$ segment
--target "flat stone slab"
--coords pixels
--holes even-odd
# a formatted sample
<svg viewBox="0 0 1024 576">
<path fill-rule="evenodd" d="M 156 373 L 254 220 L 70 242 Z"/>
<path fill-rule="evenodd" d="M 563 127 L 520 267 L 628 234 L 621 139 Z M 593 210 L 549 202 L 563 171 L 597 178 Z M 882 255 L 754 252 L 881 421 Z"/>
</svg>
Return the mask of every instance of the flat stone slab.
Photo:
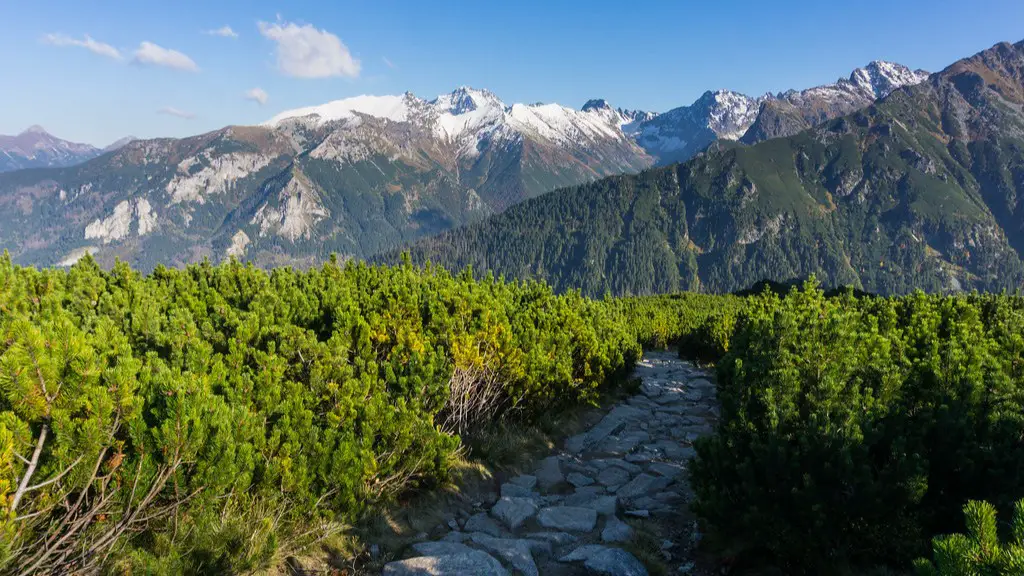
<svg viewBox="0 0 1024 576">
<path fill-rule="evenodd" d="M 526 576 L 539 576 L 537 567 L 533 557 L 530 543 L 524 540 L 495 538 L 480 534 L 473 536 L 473 542 L 504 559 L 517 571 Z"/>
<path fill-rule="evenodd" d="M 537 485 L 537 478 L 532 475 L 527 475 L 519 475 L 509 480 L 508 483 L 531 490 Z"/>
<path fill-rule="evenodd" d="M 602 541 L 607 542 L 625 542 L 630 540 L 633 536 L 634 531 L 632 527 L 614 516 L 609 518 L 601 534 Z"/>
<path fill-rule="evenodd" d="M 423 556 L 385 564 L 382 574 L 388 576 L 508 576 L 508 571 L 502 566 L 500 562 L 485 552 L 477 550 L 472 550 L 466 553 L 435 556 Z"/>
<path fill-rule="evenodd" d="M 606 486 L 621 485 L 630 481 L 632 477 L 628 471 L 618 466 L 610 466 L 601 471 L 597 478 L 598 483 Z"/>
<path fill-rule="evenodd" d="M 481 532 L 496 537 L 501 535 L 501 529 L 497 523 L 484 512 L 481 512 L 470 517 L 466 522 L 463 529 L 468 532 Z"/>
<path fill-rule="evenodd" d="M 593 478 L 577 472 L 573 472 L 566 475 L 567 480 L 575 487 L 583 487 L 591 485 L 595 482 Z"/>
<path fill-rule="evenodd" d="M 621 487 L 615 494 L 619 497 L 625 499 L 635 498 L 651 492 L 659 491 L 669 485 L 672 480 L 668 478 L 654 476 L 646 474 L 640 474 L 627 484 Z"/>
<path fill-rule="evenodd" d="M 647 570 L 639 560 L 630 553 L 619 548 L 607 548 L 594 554 L 585 560 L 584 566 L 593 573 L 605 576 L 648 576 Z"/>
<path fill-rule="evenodd" d="M 502 521 L 510 530 L 514 530 L 520 526 L 528 519 L 537 514 L 538 506 L 532 498 L 510 497 L 502 497 L 496 505 L 491 510 L 491 514 Z"/>
<path fill-rule="evenodd" d="M 685 469 L 683 466 L 677 464 L 661 462 L 652 462 L 648 467 L 648 472 L 652 472 L 664 477 L 674 479 L 680 475 Z"/>
<path fill-rule="evenodd" d="M 560 462 L 558 456 L 550 456 L 542 461 L 540 466 L 535 475 L 539 486 L 543 490 L 547 491 L 566 480 L 561 470 Z"/>
<path fill-rule="evenodd" d="M 501 484 L 500 492 L 502 497 L 532 497 L 535 493 L 530 489 L 516 484 L 508 483 Z"/>
<path fill-rule="evenodd" d="M 595 528 L 598 514 L 595 510 L 589 508 L 568 506 L 544 508 L 538 514 L 538 521 L 542 527 L 553 530 L 573 532 L 589 532 Z"/>
<path fill-rule="evenodd" d="M 584 561 L 591 556 L 608 548 L 600 545 L 584 545 L 577 548 L 570 553 L 564 556 L 559 559 L 560 562 L 571 562 Z"/>
</svg>

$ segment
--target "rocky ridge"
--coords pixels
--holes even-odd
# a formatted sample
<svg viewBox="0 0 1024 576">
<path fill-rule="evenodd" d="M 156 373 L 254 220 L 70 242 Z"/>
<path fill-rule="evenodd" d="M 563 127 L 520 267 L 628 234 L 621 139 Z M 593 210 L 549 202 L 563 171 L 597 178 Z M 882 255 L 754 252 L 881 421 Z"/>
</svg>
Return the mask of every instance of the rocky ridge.
<svg viewBox="0 0 1024 576">
<path fill-rule="evenodd" d="M 689 459 L 694 455 L 692 444 L 699 436 L 711 433 L 719 411 L 711 375 L 668 352 L 648 352 L 635 371 L 642 380 L 640 392 L 612 409 L 587 432 L 567 439 L 562 449 L 538 462 L 534 473 L 517 476 L 502 484 L 496 501 L 478 504 L 475 512 L 450 519 L 446 535 L 412 545 L 412 557 L 387 564 L 382 572 L 389 576 L 474 574 L 571 575 L 579 574 L 644 575 L 649 573 L 637 557 L 625 549 L 635 533 L 631 521 L 646 519 L 662 527 L 661 558 L 680 574 L 695 573 L 692 551 L 701 536 L 686 505 L 694 496 L 687 480 Z"/>
</svg>

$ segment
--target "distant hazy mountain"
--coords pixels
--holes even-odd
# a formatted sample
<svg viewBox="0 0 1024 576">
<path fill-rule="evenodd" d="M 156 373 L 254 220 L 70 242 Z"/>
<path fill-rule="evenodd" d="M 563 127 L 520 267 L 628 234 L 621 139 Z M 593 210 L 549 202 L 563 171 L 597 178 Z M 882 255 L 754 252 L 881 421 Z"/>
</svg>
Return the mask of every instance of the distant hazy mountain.
<svg viewBox="0 0 1024 576">
<path fill-rule="evenodd" d="M 663 292 L 681 289 L 732 291 L 765 279 L 783 281 L 815 273 L 824 283 L 853 285 L 873 292 L 898 293 L 912 290 L 1021 289 L 1024 282 L 1024 104 L 1024 42 L 1013 45 L 1005 43 L 958 62 L 921 83 L 892 90 L 889 74 L 856 73 L 850 83 L 785 95 L 786 105 L 803 106 L 799 119 L 812 109 L 828 115 L 857 97 L 892 92 L 871 106 L 794 135 L 746 146 L 721 142 L 686 163 L 556 191 L 522 204 L 478 224 L 422 241 L 410 249 L 414 261 L 436 263 L 458 271 L 468 265 L 512 278 L 543 278 L 560 290 L 579 288 L 591 295 Z M 397 261 L 397 250 L 382 260 Z"/>
<path fill-rule="evenodd" d="M 40 126 L 35 124 L 16 136 L 0 135 L 0 172 L 4 172 L 28 168 L 51 167 L 63 167 L 81 163 L 96 157 L 105 152 L 113 150 L 134 139 L 130 137 L 120 140 L 101 150 L 89 144 L 75 143 L 58 138 L 48 133 Z"/>
</svg>

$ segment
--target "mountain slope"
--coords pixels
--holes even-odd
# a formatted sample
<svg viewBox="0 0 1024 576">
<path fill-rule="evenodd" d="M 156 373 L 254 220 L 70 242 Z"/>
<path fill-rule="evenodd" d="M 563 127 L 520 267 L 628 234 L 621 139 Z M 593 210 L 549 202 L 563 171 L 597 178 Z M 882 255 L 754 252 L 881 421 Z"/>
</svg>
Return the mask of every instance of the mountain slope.
<svg viewBox="0 0 1024 576">
<path fill-rule="evenodd" d="M 680 288 L 725 291 L 742 288 L 762 279 L 781 281 L 814 273 L 827 284 L 851 284 L 870 291 L 897 293 L 920 288 L 934 290 L 1019 288 L 1024 277 L 1024 215 L 1018 199 L 1024 195 L 1024 42 L 1015 45 L 1003 44 L 955 64 L 918 85 L 898 89 L 877 104 L 796 135 L 747 146 L 718 144 L 685 164 L 605 180 L 545 195 L 476 225 L 417 243 L 410 252 L 414 262 L 431 261 L 456 270 L 468 265 L 511 277 L 541 277 L 559 289 L 580 288 L 590 294 L 663 292 Z M 395 252 L 383 260 L 397 260 Z"/>
<path fill-rule="evenodd" d="M 623 118 L 600 111 L 578 111 L 555 105 L 506 105 L 490 92 L 463 88 L 427 102 L 412 95 L 355 98 L 283 113 L 261 126 L 232 127 L 185 139 L 137 140 L 85 164 L 59 169 L 21 171 L 0 175 L 0 204 L 11 208 L 0 219 L 0 242 L 20 263 L 51 264 L 69 263 L 89 251 L 106 264 L 119 257 L 144 268 L 235 255 L 263 264 L 309 264 L 336 252 L 346 256 L 364 256 L 484 217 L 546 191 L 648 166 L 652 160 L 619 128 Z"/>
<path fill-rule="evenodd" d="M 775 95 L 767 94 L 757 98 L 726 90 L 707 92 L 690 106 L 679 107 L 639 123 L 630 130 L 639 145 L 661 165 L 687 160 L 718 140 L 738 140 L 750 144 L 773 138 L 792 135 L 818 124 L 863 108 L 900 87 L 914 85 L 925 80 L 928 73 L 911 70 L 903 65 L 881 61 L 876 61 L 852 72 L 849 77 L 830 84 L 799 91 L 793 90 Z"/>
</svg>

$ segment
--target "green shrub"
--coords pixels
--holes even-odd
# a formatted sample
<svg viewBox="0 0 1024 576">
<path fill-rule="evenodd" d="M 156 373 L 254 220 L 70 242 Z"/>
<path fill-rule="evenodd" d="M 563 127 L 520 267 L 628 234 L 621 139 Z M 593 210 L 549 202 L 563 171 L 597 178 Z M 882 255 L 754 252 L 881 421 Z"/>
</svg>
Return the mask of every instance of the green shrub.
<svg viewBox="0 0 1024 576">
<path fill-rule="evenodd" d="M 1024 499 L 1016 503 L 1009 532 L 1010 540 L 1004 543 L 999 538 L 995 507 L 984 501 L 970 501 L 963 508 L 964 519 L 968 530 L 967 534 L 954 534 L 933 538 L 934 563 L 925 559 L 919 559 L 915 564 L 918 576 L 1015 575 L 1024 575 Z"/>
<path fill-rule="evenodd" d="M 721 419 L 716 436 L 699 440 L 692 472 L 698 511 L 730 552 L 771 558 L 789 573 L 838 573 L 843 567 L 885 564 L 905 567 L 924 551 L 931 534 L 951 531 L 960 512 L 949 503 L 984 497 L 1002 507 L 1019 496 L 1024 482 L 1024 383 L 1023 375 L 1024 307 L 1020 299 L 997 296 L 913 296 L 888 299 L 841 296 L 828 299 L 813 282 L 783 298 L 769 293 L 751 299 L 738 317 L 727 354 L 717 366 Z"/>
<path fill-rule="evenodd" d="M 444 481 L 463 434 L 504 419 L 530 420 L 547 411 L 596 400 L 603 388 L 625 378 L 641 350 L 619 309 L 572 294 L 555 295 L 545 284 L 474 280 L 469 272 L 455 277 L 440 269 L 329 263 L 303 272 L 285 268 L 268 272 L 233 262 L 217 266 L 206 263 L 178 271 L 161 267 L 145 277 L 121 263 L 106 273 L 87 257 L 67 271 L 16 267 L 5 256 L 0 262 L 0 571 L 39 573 L 91 569 L 108 563 L 145 572 L 187 573 L 190 566 L 219 566 L 228 571 L 250 570 L 271 564 L 283 551 L 309 540 L 295 536 L 330 522 L 352 522 L 404 492 Z M 475 374 L 484 367 L 495 388 L 499 409 L 455 425 L 446 417 L 455 404 L 450 392 L 455 374 Z"/>
</svg>

